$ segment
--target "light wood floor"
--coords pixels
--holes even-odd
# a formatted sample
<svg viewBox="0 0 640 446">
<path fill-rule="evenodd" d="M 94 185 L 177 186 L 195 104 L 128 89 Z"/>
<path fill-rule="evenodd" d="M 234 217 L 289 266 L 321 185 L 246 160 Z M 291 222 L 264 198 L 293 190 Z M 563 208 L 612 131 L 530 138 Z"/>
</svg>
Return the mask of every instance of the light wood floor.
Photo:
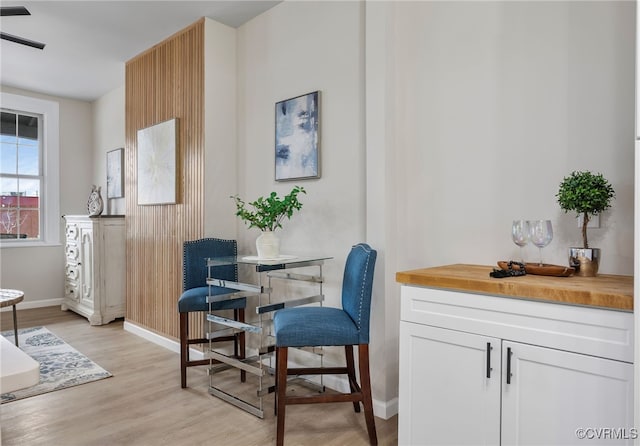
<svg viewBox="0 0 640 446">
<path fill-rule="evenodd" d="M 273 396 L 265 397 L 266 414 L 264 419 L 257 418 L 208 394 L 208 379 L 203 367 L 189 369 L 189 389 L 180 389 L 179 355 L 123 330 L 123 321 L 116 321 L 104 326 L 90 326 L 87 320 L 71 312 L 64 312 L 54 307 L 18 311 L 18 324 L 20 328 L 44 326 L 114 375 L 107 379 L 0 405 L 1 444 L 5 446 L 20 445 L 36 446 L 143 445 L 267 445 L 275 443 L 275 419 L 273 413 Z M 356 414 L 351 403 L 290 406 L 287 411 L 285 445 L 368 445 L 363 413 Z M 397 445 L 397 416 L 387 420 L 376 418 L 377 433 L 380 445 Z M 11 330 L 13 326 L 10 312 L 1 312 L 1 330 Z"/>
</svg>

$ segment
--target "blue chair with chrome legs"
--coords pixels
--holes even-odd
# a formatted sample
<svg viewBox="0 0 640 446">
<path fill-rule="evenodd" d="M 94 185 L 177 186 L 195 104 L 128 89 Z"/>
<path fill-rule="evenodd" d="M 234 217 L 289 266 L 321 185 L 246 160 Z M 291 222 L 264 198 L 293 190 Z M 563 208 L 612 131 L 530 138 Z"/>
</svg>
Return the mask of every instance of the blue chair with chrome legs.
<svg viewBox="0 0 640 446">
<path fill-rule="evenodd" d="M 208 344 L 209 340 L 203 337 L 189 339 L 189 313 L 226 310 L 233 310 L 235 320 L 244 322 L 244 312 L 246 305 L 246 298 L 242 297 L 226 299 L 212 303 L 210 308 L 207 300 L 210 290 L 206 283 L 208 272 L 205 260 L 210 257 L 224 257 L 237 255 L 237 242 L 233 240 L 226 240 L 215 238 L 205 238 L 197 240 L 184 242 L 183 249 L 183 292 L 178 301 L 178 309 L 180 317 L 180 352 L 181 374 L 181 388 L 187 388 L 187 368 L 192 366 L 209 365 L 209 359 L 189 360 L 189 346 L 195 344 Z M 234 342 L 234 356 L 240 359 L 245 358 L 245 337 L 244 332 L 216 338 L 212 342 Z M 220 279 L 237 282 L 237 264 L 212 267 L 212 275 Z M 236 292 L 236 290 L 212 286 L 211 291 L 213 295 L 219 295 Z M 241 377 L 243 382 L 246 374 L 243 370 Z"/>
<path fill-rule="evenodd" d="M 276 341 L 276 379 L 277 445 L 282 446 L 284 441 L 285 406 L 290 404 L 352 402 L 356 412 L 360 412 L 360 401 L 364 407 L 364 413 L 370 444 L 375 445 L 377 441 L 372 403 L 369 366 L 369 325 L 374 268 L 377 254 L 369 245 L 363 243 L 353 246 L 348 256 L 345 267 L 342 288 L 342 308 L 318 307 L 303 306 L 278 310 L 275 314 L 273 322 Z M 308 396 L 291 396 L 286 393 L 287 375 L 317 375 L 320 374 L 347 374 L 351 392 L 347 394 L 328 393 Z M 313 347 L 316 346 L 345 346 L 346 367 L 288 368 L 288 347 Z M 360 385 L 356 379 L 353 350 L 354 345 L 358 347 Z"/>
</svg>

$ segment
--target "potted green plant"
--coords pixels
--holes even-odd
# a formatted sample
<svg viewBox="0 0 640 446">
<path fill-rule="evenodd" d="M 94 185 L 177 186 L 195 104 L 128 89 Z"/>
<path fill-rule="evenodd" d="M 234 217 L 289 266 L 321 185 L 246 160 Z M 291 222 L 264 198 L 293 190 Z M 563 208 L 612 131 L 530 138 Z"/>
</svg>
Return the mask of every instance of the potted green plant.
<svg viewBox="0 0 640 446">
<path fill-rule="evenodd" d="M 592 217 L 599 214 L 610 207 L 612 200 L 615 196 L 615 192 L 612 186 L 600 173 L 596 174 L 588 171 L 574 171 L 569 176 L 564 178 L 556 195 L 559 206 L 566 212 L 573 211 L 583 218 L 581 228 L 583 243 L 582 248 L 570 248 L 570 265 L 576 268 L 576 274 L 583 276 L 596 276 L 600 260 L 600 249 L 589 247 L 587 232 L 588 224 Z"/>
<path fill-rule="evenodd" d="M 242 219 L 250 228 L 255 227 L 262 231 L 261 235 L 257 238 L 256 244 L 259 259 L 274 259 L 279 257 L 279 239 L 275 236 L 274 231 L 278 228 L 282 228 L 282 222 L 284 218 L 290 219 L 294 212 L 302 208 L 302 204 L 298 198 L 298 194 L 307 194 L 303 187 L 295 186 L 290 193 L 281 198 L 275 192 L 271 192 L 269 196 L 265 197 L 260 197 L 254 201 L 247 203 L 237 195 L 230 197 L 235 200 L 236 208 L 236 215 Z"/>
</svg>

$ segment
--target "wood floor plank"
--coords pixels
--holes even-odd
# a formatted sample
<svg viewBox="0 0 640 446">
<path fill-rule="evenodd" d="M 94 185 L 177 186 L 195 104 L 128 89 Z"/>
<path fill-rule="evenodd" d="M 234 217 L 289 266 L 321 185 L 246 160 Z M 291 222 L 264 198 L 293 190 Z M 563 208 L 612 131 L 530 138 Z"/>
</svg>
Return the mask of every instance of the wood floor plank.
<svg viewBox="0 0 640 446">
<path fill-rule="evenodd" d="M 275 418 L 273 414 L 273 394 L 265 398 L 265 419 L 259 419 L 209 394 L 206 367 L 189 368 L 188 389 L 180 389 L 179 355 L 123 330 L 122 319 L 103 326 L 90 326 L 86 319 L 71 312 L 62 312 L 57 306 L 17 311 L 19 328 L 44 326 L 114 375 L 110 378 L 5 404 L 0 406 L 1 445 L 60 446 L 176 445 L 183 446 L 210 444 L 231 445 L 266 445 L 275 443 Z M 367 445 L 368 441 L 364 415 L 354 413 L 352 403 L 293 406 L 287 409 L 285 445 Z M 375 418 L 379 445 L 397 445 L 397 415 L 389 420 Z M 0 330 L 11 330 L 13 326 L 10 312 L 1 312 Z"/>
</svg>

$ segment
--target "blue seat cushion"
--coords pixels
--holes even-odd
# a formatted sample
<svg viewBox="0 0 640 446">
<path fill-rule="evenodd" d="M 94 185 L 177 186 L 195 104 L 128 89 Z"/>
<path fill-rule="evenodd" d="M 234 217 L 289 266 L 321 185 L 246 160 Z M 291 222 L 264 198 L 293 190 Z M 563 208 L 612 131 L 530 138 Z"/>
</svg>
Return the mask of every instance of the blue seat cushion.
<svg viewBox="0 0 640 446">
<path fill-rule="evenodd" d="M 178 303 L 178 311 L 182 313 L 186 312 L 209 311 L 209 304 L 206 302 L 209 295 L 209 286 L 192 288 L 186 291 L 180 296 Z M 211 310 L 241 309 L 246 307 L 246 297 L 238 297 L 240 298 L 226 299 L 211 303 Z M 219 295 L 237 292 L 237 290 L 220 287 L 211 287 L 212 295 Z"/>
<path fill-rule="evenodd" d="M 273 321 L 277 347 L 329 346 L 354 345 L 359 344 L 359 332 L 356 325 L 348 314 L 341 309 L 326 307 L 296 307 L 279 310 L 275 313 Z"/>
</svg>

